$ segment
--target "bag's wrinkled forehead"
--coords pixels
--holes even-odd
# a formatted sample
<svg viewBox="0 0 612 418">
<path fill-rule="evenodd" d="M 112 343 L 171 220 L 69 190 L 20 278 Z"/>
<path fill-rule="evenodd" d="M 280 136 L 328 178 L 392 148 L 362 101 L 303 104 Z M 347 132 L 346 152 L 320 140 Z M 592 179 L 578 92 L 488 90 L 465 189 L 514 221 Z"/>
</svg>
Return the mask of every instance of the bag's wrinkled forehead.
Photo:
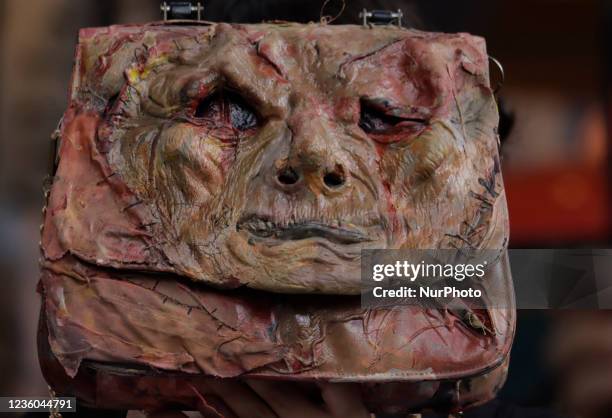
<svg viewBox="0 0 612 418">
<path fill-rule="evenodd" d="M 243 25 L 213 24 L 206 26 L 118 26 L 84 29 L 80 32 L 77 62 L 72 91 L 72 99 L 78 94 L 92 94 L 89 98 L 95 101 L 95 97 L 107 99 L 117 93 L 130 75 L 129 70 L 139 66 L 139 71 L 146 72 L 157 65 L 168 62 L 187 65 L 215 64 L 218 68 L 232 61 L 236 65 L 258 65 L 262 73 L 289 83 L 309 78 L 315 72 L 319 78 L 342 79 L 356 88 L 372 86 L 388 96 L 406 96 L 426 85 L 441 95 L 453 87 L 455 70 L 460 69 L 477 80 L 478 84 L 488 86 L 488 64 L 485 43 L 482 38 L 466 34 L 449 34 L 422 32 L 389 26 L 370 28 L 350 25 L 292 24 Z M 244 59 L 249 53 L 257 62 Z"/>
</svg>

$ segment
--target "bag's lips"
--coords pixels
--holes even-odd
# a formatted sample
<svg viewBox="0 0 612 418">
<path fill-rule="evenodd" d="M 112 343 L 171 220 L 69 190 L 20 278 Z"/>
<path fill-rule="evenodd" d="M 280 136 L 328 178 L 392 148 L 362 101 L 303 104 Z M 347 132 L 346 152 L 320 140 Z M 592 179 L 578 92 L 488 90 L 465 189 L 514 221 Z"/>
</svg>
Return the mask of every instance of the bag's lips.
<svg viewBox="0 0 612 418">
<path fill-rule="evenodd" d="M 372 241 L 371 236 L 365 233 L 357 227 L 351 224 L 346 225 L 339 221 L 334 221 L 329 223 L 313 220 L 290 221 L 284 222 L 274 222 L 265 217 L 255 216 L 249 216 L 237 224 L 237 230 L 244 230 L 258 238 L 271 238 L 279 240 L 300 240 L 317 237 L 322 238 L 335 243 L 347 245 Z"/>
</svg>

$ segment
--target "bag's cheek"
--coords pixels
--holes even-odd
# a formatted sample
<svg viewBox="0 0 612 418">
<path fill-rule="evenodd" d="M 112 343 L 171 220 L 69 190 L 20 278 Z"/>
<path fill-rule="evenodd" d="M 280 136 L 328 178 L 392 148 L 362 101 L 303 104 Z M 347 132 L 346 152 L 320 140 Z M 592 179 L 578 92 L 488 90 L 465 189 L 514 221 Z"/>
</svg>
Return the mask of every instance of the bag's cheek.
<svg viewBox="0 0 612 418">
<path fill-rule="evenodd" d="M 381 160 L 383 183 L 387 185 L 388 195 L 400 223 L 407 231 L 403 246 L 414 244 L 428 248 L 436 247 L 440 240 L 459 223 L 457 214 L 463 211 L 466 198 L 463 188 L 457 186 L 457 179 L 469 177 L 465 159 L 459 151 L 456 138 L 441 122 L 433 122 L 423 134 L 407 143 L 386 147 Z"/>
</svg>

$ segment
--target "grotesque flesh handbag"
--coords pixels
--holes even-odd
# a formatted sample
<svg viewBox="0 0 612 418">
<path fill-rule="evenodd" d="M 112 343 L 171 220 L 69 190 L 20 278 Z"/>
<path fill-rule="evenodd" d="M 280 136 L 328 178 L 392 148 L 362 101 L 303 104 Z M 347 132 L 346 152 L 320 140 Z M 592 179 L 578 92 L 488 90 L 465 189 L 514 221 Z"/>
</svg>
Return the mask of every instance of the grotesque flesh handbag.
<svg viewBox="0 0 612 418">
<path fill-rule="evenodd" d="M 429 33 L 389 26 L 373 27 L 286 23 L 239 25 L 205 23 L 181 25 L 159 23 L 84 29 L 80 32 L 68 106 L 60 126 L 57 166 L 47 200 L 42 236 L 40 360 L 45 377 L 58 394 L 77 396 L 82 404 L 105 409 L 152 409 L 172 405 L 184 410 L 199 409 L 214 387 L 247 377 L 309 382 L 352 382 L 359 385 L 364 402 L 372 412 L 403 413 L 427 410 L 456 411 L 490 400 L 504 381 L 515 322 L 511 281 L 505 255 L 489 270 L 485 279 L 500 284 L 507 296 L 507 306 L 458 311 L 414 306 L 363 308 L 360 304 L 360 254 L 363 249 L 460 248 L 506 250 L 508 234 L 507 211 L 498 155 L 497 110 L 489 79 L 485 40 L 466 34 Z"/>
</svg>

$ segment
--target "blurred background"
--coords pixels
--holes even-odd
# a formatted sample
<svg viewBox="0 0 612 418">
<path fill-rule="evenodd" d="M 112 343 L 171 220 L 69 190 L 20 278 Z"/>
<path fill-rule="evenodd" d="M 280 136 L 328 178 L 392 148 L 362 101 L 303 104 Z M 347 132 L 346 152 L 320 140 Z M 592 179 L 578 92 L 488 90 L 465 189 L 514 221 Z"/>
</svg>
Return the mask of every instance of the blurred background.
<svg viewBox="0 0 612 418">
<path fill-rule="evenodd" d="M 427 30 L 451 32 L 464 31 L 486 37 L 489 53 L 504 64 L 506 80 L 500 93 L 504 114 L 503 170 L 510 210 L 511 247 L 538 248 L 609 247 L 612 240 L 611 216 L 612 168 L 610 129 L 606 122 L 611 112 L 612 6 L 602 0 L 462 0 L 384 1 L 346 0 L 346 9 L 334 23 L 359 23 L 358 13 L 362 9 L 403 9 L 405 25 Z M 81 27 L 154 21 L 160 18 L 158 0 L 0 0 L 0 272 L 0 395 L 46 395 L 47 389 L 38 370 L 35 341 L 39 299 L 36 293 L 39 231 L 43 201 L 43 181 L 48 172 L 51 135 L 65 108 L 77 31 Z M 519 312 L 518 332 L 508 381 L 500 397 L 520 405 L 556 408 L 570 416 L 612 417 L 612 312 Z M 324 15 L 336 16 L 343 2 L 331 0 L 321 14 L 322 0 L 212 0 L 203 2 L 205 20 L 243 22 L 278 19 L 316 22 Z"/>
</svg>

